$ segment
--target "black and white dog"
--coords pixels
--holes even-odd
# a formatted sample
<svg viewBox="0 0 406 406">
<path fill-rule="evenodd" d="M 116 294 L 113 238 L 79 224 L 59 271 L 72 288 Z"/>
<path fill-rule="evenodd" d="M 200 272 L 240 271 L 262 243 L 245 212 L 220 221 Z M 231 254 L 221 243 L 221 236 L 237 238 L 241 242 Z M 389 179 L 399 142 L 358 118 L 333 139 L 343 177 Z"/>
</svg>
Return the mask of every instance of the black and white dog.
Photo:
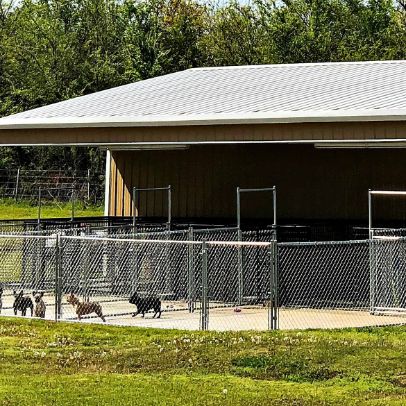
<svg viewBox="0 0 406 406">
<path fill-rule="evenodd" d="M 136 291 L 131 297 L 128 302 L 137 306 L 137 310 L 132 317 L 134 317 L 141 313 L 143 318 L 145 315 L 145 313 L 152 309 L 155 311 L 153 318 L 156 316 L 159 318 L 161 317 L 161 300 L 154 296 L 144 297 L 140 297 Z"/>
<path fill-rule="evenodd" d="M 33 309 L 34 307 L 32 299 L 28 296 L 24 296 L 22 289 L 18 294 L 14 291 L 13 290 L 13 294 L 15 298 L 13 305 L 14 315 L 17 315 L 17 311 L 21 311 L 21 316 L 26 316 L 27 309 L 30 308 L 31 312 L 31 318 L 33 315 Z"/>
</svg>

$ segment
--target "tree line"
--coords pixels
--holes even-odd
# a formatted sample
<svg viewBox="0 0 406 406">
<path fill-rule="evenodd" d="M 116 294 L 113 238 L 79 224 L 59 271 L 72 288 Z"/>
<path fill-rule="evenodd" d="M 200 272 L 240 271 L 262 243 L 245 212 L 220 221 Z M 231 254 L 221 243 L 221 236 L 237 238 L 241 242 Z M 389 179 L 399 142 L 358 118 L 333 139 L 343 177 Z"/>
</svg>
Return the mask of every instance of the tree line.
<svg viewBox="0 0 406 406">
<path fill-rule="evenodd" d="M 406 59 L 406 0 L 260 0 L 214 3 L 193 0 L 0 0 L 0 117 L 120 85 L 193 67 L 280 63 Z M 103 152 L 93 148 L 30 147 L 18 148 L 1 147 L 0 152 L 0 168 L 15 167 L 49 169 L 62 167 L 68 171 L 82 170 L 90 167 L 96 172 L 103 172 Z"/>
</svg>

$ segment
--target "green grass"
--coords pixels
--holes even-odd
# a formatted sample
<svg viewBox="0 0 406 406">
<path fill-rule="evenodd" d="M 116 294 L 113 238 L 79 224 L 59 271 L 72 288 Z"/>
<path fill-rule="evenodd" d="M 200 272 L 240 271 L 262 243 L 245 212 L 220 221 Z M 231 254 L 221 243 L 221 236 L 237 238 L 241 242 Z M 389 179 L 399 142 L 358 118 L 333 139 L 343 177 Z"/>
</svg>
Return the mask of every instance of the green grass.
<svg viewBox="0 0 406 406">
<path fill-rule="evenodd" d="M 38 211 L 37 202 L 20 201 L 16 202 L 12 199 L 7 199 L 3 200 L 0 200 L 0 219 L 36 219 L 38 216 Z M 64 217 L 71 218 L 71 203 L 51 202 L 47 202 L 42 205 L 41 210 L 41 218 L 55 218 Z M 94 216 L 103 216 L 103 207 L 99 206 L 85 205 L 82 203 L 77 202 L 75 206 L 75 217 Z"/>
<path fill-rule="evenodd" d="M 0 319 L 0 405 L 199 405 L 376 405 L 405 405 L 406 398 L 406 327 L 340 330 L 336 331 L 217 333 L 170 331 L 91 325 L 55 323 L 32 320 Z"/>
</svg>

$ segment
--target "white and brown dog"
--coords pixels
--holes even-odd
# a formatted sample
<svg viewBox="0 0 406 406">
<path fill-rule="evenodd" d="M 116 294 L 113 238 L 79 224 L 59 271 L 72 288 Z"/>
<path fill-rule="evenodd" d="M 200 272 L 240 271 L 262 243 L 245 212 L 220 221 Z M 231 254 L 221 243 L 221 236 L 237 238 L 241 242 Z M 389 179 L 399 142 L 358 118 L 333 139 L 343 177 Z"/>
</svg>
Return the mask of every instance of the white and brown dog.
<svg viewBox="0 0 406 406">
<path fill-rule="evenodd" d="M 34 316 L 37 317 L 41 318 L 45 318 L 46 309 L 46 305 L 43 299 L 44 293 L 45 292 L 36 292 L 34 291 L 33 293 L 35 305 L 34 312 Z"/>
</svg>

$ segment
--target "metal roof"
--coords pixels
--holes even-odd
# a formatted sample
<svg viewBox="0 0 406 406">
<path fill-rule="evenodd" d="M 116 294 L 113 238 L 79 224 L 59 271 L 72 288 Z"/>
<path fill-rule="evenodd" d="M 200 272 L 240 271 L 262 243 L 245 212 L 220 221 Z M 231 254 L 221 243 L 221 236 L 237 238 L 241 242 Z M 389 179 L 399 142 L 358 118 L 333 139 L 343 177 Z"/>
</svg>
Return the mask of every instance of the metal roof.
<svg viewBox="0 0 406 406">
<path fill-rule="evenodd" d="M 31 128 L 110 127 L 233 124 L 311 122 L 369 121 L 406 120 L 406 61 L 380 61 L 376 62 L 354 62 L 247 66 L 191 69 L 122 86 L 38 108 L 0 119 L 0 129 Z"/>
</svg>

